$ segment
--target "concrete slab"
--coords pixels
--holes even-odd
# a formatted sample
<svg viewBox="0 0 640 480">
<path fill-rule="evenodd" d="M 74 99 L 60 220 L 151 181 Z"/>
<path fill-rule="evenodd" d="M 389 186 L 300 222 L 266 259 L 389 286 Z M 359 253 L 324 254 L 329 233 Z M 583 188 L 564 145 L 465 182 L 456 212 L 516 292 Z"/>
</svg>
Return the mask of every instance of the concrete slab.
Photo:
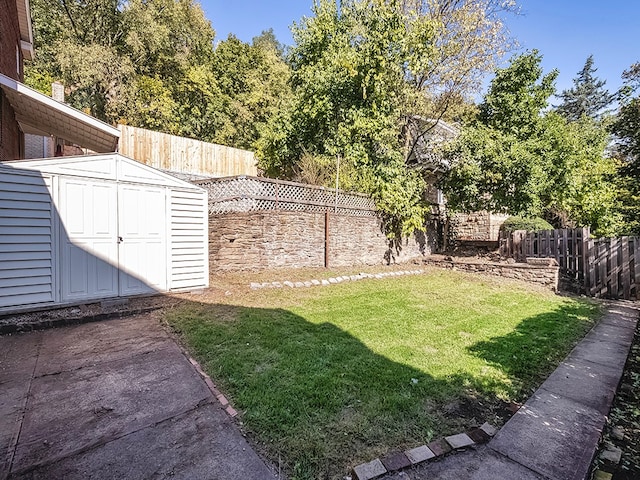
<svg viewBox="0 0 640 480">
<path fill-rule="evenodd" d="M 450 445 L 446 442 L 444 438 L 440 438 L 431 442 L 426 446 L 437 456 L 441 456 L 451 452 L 452 449 Z"/>
<path fill-rule="evenodd" d="M 209 390 L 199 373 L 150 314 L 119 320 L 113 320 L 27 334 L 0 336 L 0 479 L 9 478 L 119 478 L 123 480 L 150 478 L 275 479 Z"/>
<path fill-rule="evenodd" d="M 619 317 L 621 319 L 625 319 L 629 321 L 637 322 L 640 312 L 640 308 L 635 304 L 631 304 L 627 303 L 626 305 L 622 302 L 613 301 L 615 302 L 608 302 L 607 307 L 607 315 Z"/>
<path fill-rule="evenodd" d="M 605 417 L 594 409 L 583 406 L 573 401 L 540 389 L 507 423 L 488 445 L 495 451 L 544 476 L 556 480 L 566 480 L 583 479 L 587 473 L 605 422 Z"/>
<path fill-rule="evenodd" d="M 17 441 L 31 380 L 36 364 L 38 356 L 38 350 L 43 336 L 40 332 L 30 333 L 0 336 L 0 480 L 8 475 L 15 445 Z"/>
<path fill-rule="evenodd" d="M 43 344 L 41 354 L 47 361 L 39 363 L 36 372 L 36 376 L 51 374 L 77 369 L 85 366 L 98 364 L 156 350 L 173 342 L 165 331 L 158 327 L 157 322 L 152 313 L 146 315 L 91 323 L 77 327 L 65 327 L 47 331 L 46 340 Z"/>
<path fill-rule="evenodd" d="M 591 341 L 607 341 L 620 344 L 628 348 L 632 344 L 634 336 L 635 329 L 633 329 L 613 324 L 609 324 L 600 322 L 585 336 L 584 340 Z"/>
<path fill-rule="evenodd" d="M 600 324 L 612 325 L 631 330 L 635 330 L 635 328 L 637 321 L 637 311 L 634 315 L 634 310 L 630 310 L 629 312 L 621 313 L 614 313 L 619 310 L 614 308 L 607 311 L 600 320 Z"/>
<path fill-rule="evenodd" d="M 357 480 L 370 480 L 378 477 L 386 473 L 387 471 L 380 459 L 377 458 L 372 461 L 354 467 L 353 472 Z"/>
<path fill-rule="evenodd" d="M 14 374 L 31 376 L 38 356 L 38 350 L 42 341 L 42 332 L 27 332 L 0 336 L 0 381 L 4 382 Z"/>
<path fill-rule="evenodd" d="M 486 422 L 478 428 L 482 429 L 489 437 L 493 437 L 498 432 L 497 428 L 487 422 Z"/>
<path fill-rule="evenodd" d="M 404 452 L 395 452 L 380 459 L 387 471 L 395 471 L 403 469 L 410 467 L 412 463 Z"/>
<path fill-rule="evenodd" d="M 156 351 L 59 374 L 40 377 L 33 380 L 30 396 L 19 442 L 15 454 L 13 470 L 54 461 L 91 446 L 105 442 L 184 412 L 211 398 L 211 394 L 205 384 L 174 343 Z"/>
<path fill-rule="evenodd" d="M 445 441 L 454 449 L 462 448 L 470 446 L 474 444 L 474 441 L 465 433 L 461 433 L 454 435 L 445 437 Z"/>
<path fill-rule="evenodd" d="M 467 431 L 466 433 L 474 443 L 479 444 L 483 444 L 488 442 L 491 440 L 491 436 L 486 433 L 485 431 L 480 428 L 474 428 Z"/>
<path fill-rule="evenodd" d="M 604 415 L 608 414 L 612 402 L 616 392 L 618 383 L 623 370 L 575 358 L 563 362 L 547 379 L 540 387 L 546 391 L 567 398 L 587 407 L 592 408 Z"/>
<path fill-rule="evenodd" d="M 267 480 L 276 478 L 251 448 L 223 411 L 213 405 L 208 404 L 179 416 L 141 430 L 79 454 L 22 474 L 14 475 L 12 479 L 46 480 L 55 478 L 69 480 L 99 480 L 111 478 L 130 479 L 155 478 L 229 480 Z"/>
<path fill-rule="evenodd" d="M 614 368 L 623 368 L 628 354 L 628 348 L 618 343 L 602 340 L 597 340 L 584 340 L 574 348 L 567 358 L 568 362 L 587 361 L 609 367 Z"/>
</svg>

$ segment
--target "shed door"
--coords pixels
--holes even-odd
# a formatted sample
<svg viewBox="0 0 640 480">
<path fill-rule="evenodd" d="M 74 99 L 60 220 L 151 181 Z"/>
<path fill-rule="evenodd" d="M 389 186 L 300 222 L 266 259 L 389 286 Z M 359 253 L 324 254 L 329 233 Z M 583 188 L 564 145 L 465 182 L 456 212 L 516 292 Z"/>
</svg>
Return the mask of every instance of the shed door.
<svg viewBox="0 0 640 480">
<path fill-rule="evenodd" d="M 120 271 L 119 275 L 120 291 L 121 296 L 140 294 L 167 290 L 167 258 L 166 235 L 166 189 L 162 187 L 120 184 L 118 188 L 119 208 L 120 215 L 119 226 L 119 259 Z"/>
<path fill-rule="evenodd" d="M 61 291 L 62 301 L 68 301 L 104 298 L 118 295 L 117 197 L 118 193 L 117 184 L 109 182 L 86 179 L 61 178 L 59 187 L 60 245 L 61 257 L 60 261 L 62 286 Z"/>
</svg>

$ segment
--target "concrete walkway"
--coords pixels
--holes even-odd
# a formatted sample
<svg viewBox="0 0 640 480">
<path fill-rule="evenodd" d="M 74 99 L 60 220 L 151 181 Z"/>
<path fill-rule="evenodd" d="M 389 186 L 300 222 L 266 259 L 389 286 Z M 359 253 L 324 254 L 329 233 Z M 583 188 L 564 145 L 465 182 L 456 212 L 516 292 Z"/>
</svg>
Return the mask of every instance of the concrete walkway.
<svg viewBox="0 0 640 480">
<path fill-rule="evenodd" d="M 247 442 L 235 424 L 223 410 L 203 380 L 176 344 L 159 325 L 152 313 L 141 316 L 32 333 L 26 333 L 0 337 L 0 479 L 134 479 L 153 478 L 229 480 L 238 479 L 268 480 L 276 478 Z"/>
<path fill-rule="evenodd" d="M 639 310 L 629 305 L 609 303 L 605 315 L 516 414 L 505 425 L 488 445 L 446 457 L 440 461 L 424 464 L 412 469 L 382 477 L 386 480 L 515 480 L 583 480 L 587 474 L 623 371 L 638 319 Z"/>
</svg>

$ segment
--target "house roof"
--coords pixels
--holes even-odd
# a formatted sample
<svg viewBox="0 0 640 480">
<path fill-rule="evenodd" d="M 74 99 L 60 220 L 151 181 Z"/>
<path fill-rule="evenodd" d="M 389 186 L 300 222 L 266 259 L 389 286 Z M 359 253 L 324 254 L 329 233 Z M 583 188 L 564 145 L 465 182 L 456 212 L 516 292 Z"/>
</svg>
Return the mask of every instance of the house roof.
<svg viewBox="0 0 640 480">
<path fill-rule="evenodd" d="M 16 3 L 18 14 L 21 47 L 23 54 L 26 59 L 32 59 L 34 54 L 33 49 L 33 36 L 30 11 L 29 0 L 16 0 Z"/>
<path fill-rule="evenodd" d="M 119 130 L 66 104 L 58 102 L 50 97 L 34 90 L 0 73 L 0 87 L 4 92 L 15 113 L 18 122 L 23 132 L 39 135 L 52 135 L 60 137 L 81 146 L 100 153 L 115 152 L 120 135 Z"/>
</svg>

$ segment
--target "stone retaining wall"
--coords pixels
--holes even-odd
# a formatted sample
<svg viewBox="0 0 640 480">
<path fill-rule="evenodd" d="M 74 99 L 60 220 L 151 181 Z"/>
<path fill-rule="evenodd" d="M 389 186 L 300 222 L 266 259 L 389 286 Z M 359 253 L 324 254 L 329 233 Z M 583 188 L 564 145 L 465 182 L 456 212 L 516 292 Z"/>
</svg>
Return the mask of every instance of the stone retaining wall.
<svg viewBox="0 0 640 480">
<path fill-rule="evenodd" d="M 424 264 L 438 267 L 471 272 L 484 273 L 502 277 L 516 279 L 540 285 L 549 288 L 554 292 L 558 290 L 559 283 L 559 266 L 552 266 L 534 265 L 523 263 L 497 263 L 485 262 L 469 259 L 470 260 L 455 259 L 449 260 L 435 257 L 428 257 L 423 260 Z"/>
<path fill-rule="evenodd" d="M 209 219 L 209 254 L 211 271 L 229 271 L 277 268 L 325 267 L 325 214 L 287 211 L 261 211 L 212 215 Z M 400 248 L 389 248 L 389 243 L 381 229 L 380 219 L 376 217 L 361 217 L 329 214 L 329 267 L 398 263 L 422 257 L 430 252 L 426 237 L 422 235 L 404 239 Z"/>
</svg>

